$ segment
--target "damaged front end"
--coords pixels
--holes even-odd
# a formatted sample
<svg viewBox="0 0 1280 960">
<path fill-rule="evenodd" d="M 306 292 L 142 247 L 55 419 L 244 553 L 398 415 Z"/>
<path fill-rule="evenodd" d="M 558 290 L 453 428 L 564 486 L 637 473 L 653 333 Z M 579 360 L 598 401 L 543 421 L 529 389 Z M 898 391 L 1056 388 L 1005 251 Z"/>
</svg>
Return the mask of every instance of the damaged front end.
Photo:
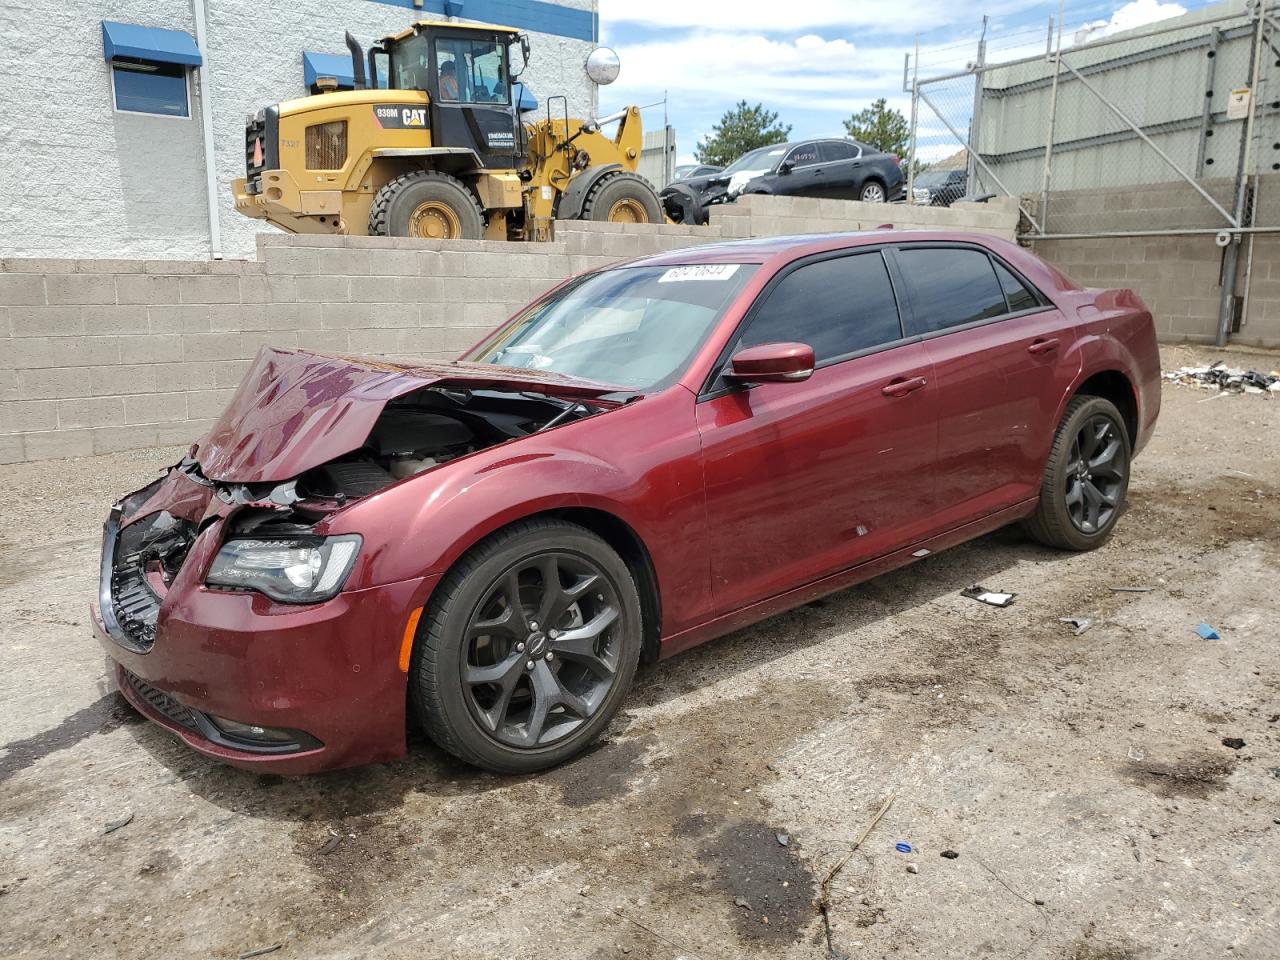
<svg viewBox="0 0 1280 960">
<path fill-rule="evenodd" d="M 105 524 L 95 622 L 124 694 L 140 711 L 201 751 L 242 766 L 296 773 L 392 758 L 403 751 L 404 717 L 393 709 L 370 717 L 367 704 L 404 704 L 398 652 L 410 613 L 423 603 L 434 576 L 425 570 L 414 579 L 380 578 L 372 568 L 396 530 L 334 531 L 337 514 L 393 486 L 424 482 L 422 502 L 431 497 L 429 474 L 474 454 L 621 406 L 619 388 L 548 374 L 475 364 L 399 365 L 264 349 L 216 426 L 161 478 L 115 504 Z M 343 690 L 342 706 L 335 705 L 334 690 Z"/>
<path fill-rule="evenodd" d="M 513 375 L 446 367 L 450 378 L 426 379 L 436 369 L 371 363 L 275 350 L 262 352 L 221 421 L 162 479 L 125 499 L 113 509 L 105 528 L 100 599 L 102 620 L 113 638 L 128 648 L 143 653 L 154 643 L 160 610 L 199 538 L 211 539 L 197 583 L 209 589 L 255 591 L 279 603 L 316 603 L 339 592 L 360 550 L 360 537 L 324 537 L 323 524 L 334 513 L 381 490 L 487 448 L 597 414 L 619 404 L 582 395 L 606 395 L 616 388 L 571 384 L 570 397 L 557 396 L 535 375 L 527 382 L 505 382 Z M 307 426 L 319 422 L 326 428 L 318 433 Z"/>
</svg>

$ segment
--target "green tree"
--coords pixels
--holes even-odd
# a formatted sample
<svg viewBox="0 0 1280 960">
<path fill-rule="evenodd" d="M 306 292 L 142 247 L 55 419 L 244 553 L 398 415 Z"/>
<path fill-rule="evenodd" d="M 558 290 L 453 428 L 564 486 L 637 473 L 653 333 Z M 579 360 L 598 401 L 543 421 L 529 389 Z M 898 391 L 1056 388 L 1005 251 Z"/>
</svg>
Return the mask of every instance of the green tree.
<svg viewBox="0 0 1280 960">
<path fill-rule="evenodd" d="M 778 114 L 764 109 L 761 103 L 752 107 L 744 100 L 723 115 L 719 123 L 714 126 L 712 134 L 698 143 L 694 154 L 699 163 L 726 166 L 751 150 L 764 146 L 786 142 L 792 126 L 778 124 Z"/>
<path fill-rule="evenodd" d="M 907 154 L 909 143 L 909 123 L 902 113 L 888 107 L 885 99 L 881 98 L 843 122 L 849 136 L 860 142 L 885 152 L 894 153 L 901 157 Z"/>
</svg>

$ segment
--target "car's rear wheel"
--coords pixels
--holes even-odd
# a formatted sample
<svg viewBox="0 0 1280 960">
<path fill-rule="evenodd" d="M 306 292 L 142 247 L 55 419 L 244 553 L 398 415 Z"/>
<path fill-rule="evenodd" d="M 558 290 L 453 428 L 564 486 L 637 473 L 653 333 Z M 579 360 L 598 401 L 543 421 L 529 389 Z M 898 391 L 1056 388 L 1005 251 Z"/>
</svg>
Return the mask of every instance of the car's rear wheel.
<svg viewBox="0 0 1280 960">
<path fill-rule="evenodd" d="M 1131 448 L 1126 426 L 1117 408 L 1105 398 L 1081 395 L 1070 401 L 1057 431 L 1043 478 L 1036 513 L 1023 524 L 1031 536 L 1049 546 L 1078 551 L 1094 549 L 1107 541 L 1122 510 L 1129 481 Z"/>
<path fill-rule="evenodd" d="M 520 521 L 481 543 L 453 568 L 439 586 L 419 630 L 411 665 L 410 683 L 415 706 L 429 736 L 445 750 L 472 764 L 503 773 L 531 772 L 553 766 L 580 752 L 608 726 L 632 682 L 641 647 L 641 614 L 637 590 L 624 561 L 602 539 L 579 525 L 553 520 Z"/>
<path fill-rule="evenodd" d="M 859 197 L 861 201 L 879 203 L 886 202 L 886 194 L 884 186 L 879 181 L 873 180 L 869 180 L 862 186 Z"/>
</svg>

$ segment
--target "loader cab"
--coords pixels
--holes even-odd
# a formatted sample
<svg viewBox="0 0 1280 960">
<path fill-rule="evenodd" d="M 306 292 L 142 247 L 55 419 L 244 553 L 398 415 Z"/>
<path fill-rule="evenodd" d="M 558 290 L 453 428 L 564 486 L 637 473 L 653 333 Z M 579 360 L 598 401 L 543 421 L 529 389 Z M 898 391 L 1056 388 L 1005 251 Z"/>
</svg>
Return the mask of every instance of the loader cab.
<svg viewBox="0 0 1280 960">
<path fill-rule="evenodd" d="M 454 24 L 445 26 L 418 24 L 374 47 L 370 56 L 374 86 L 425 91 L 429 95 L 428 118 L 432 147 L 473 150 L 486 169 L 509 169 L 520 165 L 524 156 L 523 133 L 513 96 L 511 68 L 511 45 L 523 42 L 518 32 L 490 27 L 472 28 Z"/>
</svg>

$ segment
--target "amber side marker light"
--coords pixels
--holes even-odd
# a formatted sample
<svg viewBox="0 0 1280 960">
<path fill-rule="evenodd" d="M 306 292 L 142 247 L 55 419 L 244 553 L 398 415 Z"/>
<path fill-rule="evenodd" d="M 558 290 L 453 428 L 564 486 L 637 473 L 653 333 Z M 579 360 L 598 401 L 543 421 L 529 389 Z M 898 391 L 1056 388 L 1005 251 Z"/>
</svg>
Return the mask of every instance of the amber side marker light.
<svg viewBox="0 0 1280 960">
<path fill-rule="evenodd" d="M 412 649 L 417 627 L 424 608 L 420 607 L 411 613 L 408 619 L 403 636 L 399 659 L 399 668 L 401 672 L 408 673 Z"/>
</svg>

